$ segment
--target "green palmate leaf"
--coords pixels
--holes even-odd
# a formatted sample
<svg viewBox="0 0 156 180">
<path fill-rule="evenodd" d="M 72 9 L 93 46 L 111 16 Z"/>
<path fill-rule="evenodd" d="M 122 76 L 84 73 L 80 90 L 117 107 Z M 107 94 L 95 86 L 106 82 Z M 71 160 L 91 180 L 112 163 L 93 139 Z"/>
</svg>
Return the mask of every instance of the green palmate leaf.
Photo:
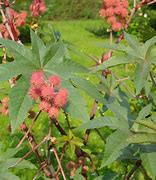
<svg viewBox="0 0 156 180">
<path fill-rule="evenodd" d="M 67 88 L 69 92 L 68 103 L 66 107 L 65 106 L 65 111 L 71 115 L 73 117 L 84 122 L 90 121 L 89 120 L 89 116 L 87 111 L 86 104 L 83 98 L 80 94 L 78 90 L 70 85 L 70 83 L 68 83 L 62 82 L 63 87 Z"/>
<path fill-rule="evenodd" d="M 146 82 L 149 75 L 151 63 L 146 60 L 144 60 L 144 61 L 137 64 L 135 75 L 134 80 L 136 90 L 136 94 L 139 94 L 142 89 L 144 86 Z"/>
<path fill-rule="evenodd" d="M 17 155 L 17 152 L 21 149 L 12 148 L 7 149 L 4 153 L 1 149 L 0 152 L 0 161 L 4 161 L 8 158 L 10 158 L 14 156 L 16 153 Z"/>
<path fill-rule="evenodd" d="M 136 36 L 131 35 L 127 33 L 124 33 L 124 36 L 128 44 L 133 50 L 134 51 L 130 51 L 135 53 L 131 54 L 132 55 L 134 56 L 142 59 L 144 56 L 144 54 L 142 53 L 144 53 L 139 41 Z"/>
<path fill-rule="evenodd" d="M 100 45 L 104 48 L 105 48 L 118 51 L 125 53 L 128 55 L 129 55 L 136 58 L 141 58 L 142 60 L 143 56 L 140 51 L 138 46 L 138 49 L 135 49 L 135 52 L 134 49 L 130 46 L 125 46 L 125 44 L 117 44 L 113 43 L 111 44 L 104 44 Z"/>
<path fill-rule="evenodd" d="M 132 63 L 136 61 L 132 59 L 134 58 L 132 58 L 125 56 L 114 56 L 112 57 L 107 61 L 106 60 L 103 64 L 96 66 L 98 67 L 94 67 L 90 70 L 92 70 L 91 72 L 93 73 L 97 71 L 103 70 L 111 67 L 119 65 Z"/>
<path fill-rule="evenodd" d="M 72 81 L 74 85 L 75 86 L 85 91 L 89 96 L 98 101 L 104 103 L 106 103 L 106 101 L 105 101 L 103 96 L 91 82 L 87 80 L 77 76 L 75 76 L 71 78 Z"/>
<path fill-rule="evenodd" d="M 149 104 L 143 108 L 139 113 L 138 118 L 137 116 L 137 120 L 139 120 L 143 119 L 150 114 L 152 108 L 152 104 Z"/>
<path fill-rule="evenodd" d="M 100 42 L 99 46 L 104 48 L 118 51 L 124 52 L 128 51 L 128 49 L 125 45 L 113 43 L 109 44 L 110 43 L 104 43 L 106 44 L 102 43 L 102 45 Z"/>
<path fill-rule="evenodd" d="M 14 155 L 17 154 L 17 153 L 20 149 L 17 150 L 16 148 L 12 148 L 8 149 L 5 151 L 4 152 L 2 147 L 0 150 L 0 179 L 7 180 L 17 180 L 15 179 L 19 180 L 19 178 L 12 173 L 10 171 L 11 168 L 23 169 L 27 168 L 28 169 L 35 169 L 36 167 L 31 163 L 25 160 L 24 159 L 21 163 L 17 164 L 21 158 L 13 158 Z M 1 146 L 4 144 L 0 143 Z"/>
<path fill-rule="evenodd" d="M 115 117 L 105 116 L 103 117 L 95 118 L 95 119 L 89 122 L 82 124 L 83 125 L 78 128 L 83 129 L 90 129 L 101 128 L 107 126 L 111 129 L 115 130 L 116 129 L 128 129 L 128 127 L 129 127 L 127 122 L 122 120 L 123 119 L 119 120 L 119 119 Z"/>
<path fill-rule="evenodd" d="M 128 109 L 120 105 L 119 103 L 115 102 L 111 104 L 109 104 L 107 105 L 108 109 L 110 109 L 119 119 L 123 121 L 128 122 Z"/>
<path fill-rule="evenodd" d="M 9 79 L 17 75 L 21 74 L 21 69 L 18 67 L 22 65 L 21 64 L 16 62 L 12 62 L 10 63 L 0 64 L 0 81 L 4 81 Z"/>
<path fill-rule="evenodd" d="M 134 134 L 130 137 L 127 139 L 127 142 L 136 144 L 137 143 L 156 143 L 156 133 L 137 133 L 135 134 Z"/>
<path fill-rule="evenodd" d="M 11 158 L 9 159 L 5 159 L 5 161 L 3 163 L 3 168 L 6 169 L 13 168 L 14 167 L 20 169 L 26 169 L 24 168 L 31 169 L 35 169 L 36 168 L 35 165 L 34 165 L 28 161 L 24 160 L 18 164 L 16 163 L 19 162 L 20 158 Z"/>
<path fill-rule="evenodd" d="M 106 140 L 106 144 L 104 154 L 104 156 L 101 167 L 102 167 L 106 166 L 110 164 L 118 158 L 119 158 L 122 153 L 122 150 L 129 145 L 129 144 L 130 143 L 125 140 L 132 134 L 128 131 L 125 131 L 117 130 L 109 136 L 108 137 Z"/>
<path fill-rule="evenodd" d="M 29 84 L 29 80 L 25 78 L 21 78 L 17 83 L 15 87 L 12 88 L 10 96 L 9 107 L 9 112 L 11 123 L 12 128 L 12 132 L 14 132 L 21 124 L 24 121 L 28 114 L 28 110 L 33 106 L 33 102 L 31 98 L 28 96 Z"/>
<path fill-rule="evenodd" d="M 156 150 L 155 148 L 153 152 L 147 152 L 149 151 L 147 146 L 145 146 L 144 149 L 144 153 L 141 153 L 140 157 L 141 155 L 142 164 L 145 168 L 145 169 L 149 171 L 152 176 L 152 179 L 155 179 L 156 177 L 156 164 L 155 166 L 156 158 Z"/>
<path fill-rule="evenodd" d="M 124 33 L 124 37 L 128 43 L 133 49 L 137 49 L 140 48 L 140 43 L 136 36 L 131 35 L 125 32 Z"/>
<path fill-rule="evenodd" d="M 150 55 L 151 51 L 153 47 L 156 42 L 156 36 L 153 37 L 147 41 L 146 42 L 144 45 L 145 51 L 144 49 L 145 54 L 145 58 L 147 58 L 148 59 Z"/>
<path fill-rule="evenodd" d="M 35 55 L 37 60 L 40 62 L 40 65 L 42 68 L 43 64 L 43 59 L 46 49 L 46 47 L 43 42 L 39 37 L 37 34 L 35 34 L 32 30 L 30 31 L 31 39 L 32 51 L 34 55 Z"/>
<path fill-rule="evenodd" d="M 30 63 L 25 61 L 26 62 L 20 62 L 14 61 L 14 62 L 2 64 L 0 64 L 0 81 L 5 81 L 11 79 L 11 78 L 21 74 L 27 77 L 31 75 L 33 71 L 34 71 L 38 70 Z"/>
<path fill-rule="evenodd" d="M 16 61 L 24 61 L 28 62 L 33 66 L 36 68 L 39 68 L 40 64 L 39 65 L 39 61 L 38 59 L 34 59 L 33 56 L 33 55 L 30 49 L 26 48 L 25 46 L 18 43 L 14 41 L 6 39 L 1 38 L 0 40 L 0 44 L 4 45 L 14 56 Z"/>
<path fill-rule="evenodd" d="M 87 73 L 89 72 L 88 69 L 78 63 L 75 62 L 69 59 L 64 59 L 62 62 L 58 63 L 51 64 L 51 66 L 48 65 L 48 64 L 44 67 L 44 71 L 51 74 L 56 74 L 60 76 L 64 79 L 70 79 L 74 74 L 79 73 Z"/>
<path fill-rule="evenodd" d="M 6 172 L 5 170 L 5 174 L 3 170 L 1 171 L 0 169 L 0 178 L 4 180 L 20 180 L 20 178 L 12 173 L 10 172 Z"/>
<path fill-rule="evenodd" d="M 42 64 L 46 67 L 53 66 L 55 64 L 62 62 L 66 52 L 66 48 L 64 43 L 60 41 L 58 42 L 52 43 L 47 49 L 43 59 L 44 63 Z"/>
<path fill-rule="evenodd" d="M 138 121 L 133 121 L 136 123 L 146 127 L 152 130 L 156 131 L 156 124 L 149 120 L 136 120 Z"/>
</svg>

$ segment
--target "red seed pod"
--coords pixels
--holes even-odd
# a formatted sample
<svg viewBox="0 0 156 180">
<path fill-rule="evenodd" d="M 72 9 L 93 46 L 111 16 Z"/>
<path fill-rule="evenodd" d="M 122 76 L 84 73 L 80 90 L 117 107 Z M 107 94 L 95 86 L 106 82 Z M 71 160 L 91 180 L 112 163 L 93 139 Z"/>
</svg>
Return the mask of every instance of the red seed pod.
<svg viewBox="0 0 156 180">
<path fill-rule="evenodd" d="M 128 4 L 129 6 L 128 0 L 103 0 L 103 5 L 99 13 L 101 17 L 105 18 L 110 25 L 111 25 L 112 29 L 112 30 L 117 31 L 121 30 L 124 26 L 126 21 L 126 17 L 128 16 Z"/>
</svg>

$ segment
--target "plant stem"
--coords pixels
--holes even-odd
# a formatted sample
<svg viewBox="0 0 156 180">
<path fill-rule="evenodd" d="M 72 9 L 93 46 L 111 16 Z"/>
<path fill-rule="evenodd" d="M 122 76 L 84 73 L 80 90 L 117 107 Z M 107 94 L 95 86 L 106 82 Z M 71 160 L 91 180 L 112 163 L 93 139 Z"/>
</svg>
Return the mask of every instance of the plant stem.
<svg viewBox="0 0 156 180">
<path fill-rule="evenodd" d="M 32 150 L 28 152 L 31 154 L 31 152 L 35 152 L 34 153 L 36 156 L 40 165 L 41 168 L 43 164 L 42 163 L 41 156 L 37 148 L 35 148 L 39 146 L 39 143 L 37 146 L 37 142 L 36 144 L 35 139 L 33 135 L 29 132 L 27 135 L 29 143 L 30 144 L 32 149 L 30 149 Z M 44 166 L 43 171 L 47 177 L 51 177 L 52 175 L 46 167 L 45 168 Z M 25 123 L 24 122 L 25 128 L 22 130 L 26 133 L 28 130 L 28 129 Z M 27 157 L 28 156 L 30 155 L 27 153 L 29 155 L 25 155 L 20 161 L 20 163 L 22 159 Z"/>
<path fill-rule="evenodd" d="M 97 110 L 98 104 L 99 103 L 95 100 L 93 105 L 92 110 L 90 114 L 90 120 L 93 120 Z M 87 145 L 88 140 L 90 132 L 90 129 L 87 129 L 85 133 L 84 138 L 83 144 L 86 145 Z"/>
<path fill-rule="evenodd" d="M 153 87 L 156 87 L 156 83 L 154 78 L 152 74 L 152 72 L 150 72 L 150 77 L 152 81 Z"/>
<path fill-rule="evenodd" d="M 67 148 L 69 144 L 68 142 L 65 142 L 64 146 L 63 144 L 62 153 L 60 159 L 60 163 L 62 160 L 64 155 Z M 58 174 L 60 170 L 60 169 L 59 165 L 56 173 L 57 174 Z"/>
<path fill-rule="evenodd" d="M 141 161 L 139 159 L 135 164 L 131 170 L 127 175 L 124 180 L 128 180 L 135 174 L 137 170 L 141 165 Z"/>
<path fill-rule="evenodd" d="M 53 147 L 52 149 L 53 151 L 59 166 L 61 172 L 64 180 L 66 180 L 66 177 L 64 172 L 59 158 L 57 152 L 55 148 Z"/>
<path fill-rule="evenodd" d="M 61 126 L 57 120 L 58 119 L 51 119 L 51 120 L 54 124 L 61 134 L 62 135 L 67 135 L 67 134 L 63 128 Z"/>
<path fill-rule="evenodd" d="M 68 115 L 64 110 L 65 119 L 67 122 L 68 128 L 71 129 L 71 128 Z"/>
<path fill-rule="evenodd" d="M 144 176 L 145 179 L 148 180 L 152 180 L 152 178 L 150 178 L 142 164 L 141 165 L 140 167 L 139 167 Z"/>
<path fill-rule="evenodd" d="M 36 116 L 33 120 L 31 125 L 28 130 L 20 141 L 16 147 L 17 148 L 21 147 L 20 146 L 28 135 L 32 129 L 34 125 L 34 124 L 38 118 L 41 113 L 41 111 L 39 111 Z"/>
</svg>

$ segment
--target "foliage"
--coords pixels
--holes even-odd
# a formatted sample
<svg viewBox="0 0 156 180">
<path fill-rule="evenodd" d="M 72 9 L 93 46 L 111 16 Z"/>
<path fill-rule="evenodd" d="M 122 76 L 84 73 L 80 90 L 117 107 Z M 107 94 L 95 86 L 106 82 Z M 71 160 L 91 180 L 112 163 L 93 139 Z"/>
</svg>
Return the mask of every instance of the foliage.
<svg viewBox="0 0 156 180">
<path fill-rule="evenodd" d="M 6 38 L 0 38 L 0 43 L 2 47 L 2 60 L 0 66 L 0 84 L 6 89 L 7 97 L 2 97 L 0 110 L 1 114 L 8 115 L 8 121 L 6 121 L 4 127 L 8 126 L 7 138 L 2 138 L 3 143 L 0 144 L 0 177 L 4 179 L 23 179 L 27 178 L 36 179 L 59 179 L 60 177 L 64 179 L 70 178 L 79 179 L 129 179 L 133 177 L 136 179 L 156 179 L 156 168 L 155 164 L 156 158 L 156 120 L 155 116 L 156 106 L 156 98 L 155 94 L 156 80 L 155 74 L 156 56 L 156 35 L 141 43 L 139 38 L 126 32 L 133 15 L 128 16 L 127 12 L 122 27 L 110 29 L 110 42 L 100 44 L 99 46 L 109 50 L 99 58 L 80 51 L 74 45 L 67 41 L 65 41 L 59 32 L 52 28 L 46 29 L 48 33 L 48 39 L 44 38 L 43 28 L 34 28 L 34 25 L 38 25 L 39 16 L 45 11 L 45 6 L 44 1 L 34 0 L 30 8 L 34 19 L 33 20 L 30 32 L 30 39 L 31 43 L 27 45 L 20 42 L 17 35 L 12 28 L 16 26 L 16 21 L 6 21 L 3 25 L 7 29 L 0 35 Z M 1 10 L 4 17 L 7 17 L 8 13 L 13 12 L 5 0 Z M 96 63 L 89 65 L 79 60 L 87 56 Z M 113 29 L 121 32 L 115 43 L 112 41 Z M 136 11 L 145 4 L 148 5 L 149 1 L 137 2 Z M 104 1 L 107 5 L 108 10 L 110 1 Z M 80 2 L 75 0 L 71 6 L 72 9 L 74 3 Z M 125 73 L 125 65 L 129 73 Z M 69 3 L 69 1 L 64 1 L 64 3 Z M 111 4 L 111 9 L 115 6 Z M 26 146 L 29 142 L 30 147 Z M 126 9 L 128 1 L 126 0 Z M 57 0 L 58 5 L 62 7 Z M 28 168 L 33 171 L 29 172 Z M 39 15 L 37 10 L 39 7 Z M 7 32 L 7 36 L 3 36 Z M 124 1 L 117 1 L 120 3 Z"/>
<path fill-rule="evenodd" d="M 132 34 L 137 36 L 138 37 L 143 41 L 145 41 L 156 35 L 156 23 L 155 25 L 156 19 L 156 12 L 154 8 L 154 6 L 149 6 L 151 7 L 145 8 L 139 9 L 141 10 L 137 12 L 133 21 L 131 24 L 129 29 L 128 32 Z"/>
<path fill-rule="evenodd" d="M 20 178 L 18 176 L 14 175 L 12 171 L 10 170 L 14 168 L 21 170 L 19 169 L 35 169 L 36 167 L 28 161 L 25 160 L 22 162 L 21 163 L 19 162 L 20 158 L 16 158 L 14 157 L 17 153 L 20 150 L 15 148 L 10 148 L 6 150 L 4 150 L 3 145 L 4 144 L 0 143 L 0 168 L 1 166 L 0 171 L 0 175 L 1 179 L 13 180 L 11 179 L 19 180 Z"/>
</svg>

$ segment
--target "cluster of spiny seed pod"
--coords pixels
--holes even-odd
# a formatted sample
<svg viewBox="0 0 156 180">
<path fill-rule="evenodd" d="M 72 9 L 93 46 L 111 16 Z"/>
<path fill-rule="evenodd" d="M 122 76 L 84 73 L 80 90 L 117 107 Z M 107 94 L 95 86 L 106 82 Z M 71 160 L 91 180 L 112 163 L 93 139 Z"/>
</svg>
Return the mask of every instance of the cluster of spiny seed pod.
<svg viewBox="0 0 156 180">
<path fill-rule="evenodd" d="M 37 17 L 40 15 L 42 15 L 46 10 L 46 6 L 43 0 L 34 0 L 32 4 L 30 6 L 30 11 L 32 12 L 32 16 Z"/>
<path fill-rule="evenodd" d="M 53 75 L 55 76 L 49 76 L 48 79 L 45 79 L 44 73 L 41 71 L 37 71 L 39 72 L 35 72 L 32 74 L 30 82 L 31 84 L 29 91 L 29 94 L 33 100 L 39 100 L 39 109 L 43 111 L 47 112 L 50 118 L 57 118 L 59 114 L 60 109 L 64 107 L 66 105 L 68 96 L 68 92 L 67 89 L 64 89 L 60 87 L 61 85 L 61 81 L 60 77 Z"/>
<path fill-rule="evenodd" d="M 9 98 L 8 97 L 4 97 L 1 101 L 0 113 L 4 115 L 8 115 L 9 113 L 8 107 L 9 105 L 8 106 L 9 100 Z"/>
<path fill-rule="evenodd" d="M 117 31 L 121 30 L 123 27 L 126 21 L 126 18 L 128 14 L 128 8 L 129 4 L 128 0 L 103 0 L 103 5 L 101 10 L 100 11 L 100 16 L 105 18 L 110 25 L 111 25 L 112 29 L 112 30 Z"/>
</svg>

